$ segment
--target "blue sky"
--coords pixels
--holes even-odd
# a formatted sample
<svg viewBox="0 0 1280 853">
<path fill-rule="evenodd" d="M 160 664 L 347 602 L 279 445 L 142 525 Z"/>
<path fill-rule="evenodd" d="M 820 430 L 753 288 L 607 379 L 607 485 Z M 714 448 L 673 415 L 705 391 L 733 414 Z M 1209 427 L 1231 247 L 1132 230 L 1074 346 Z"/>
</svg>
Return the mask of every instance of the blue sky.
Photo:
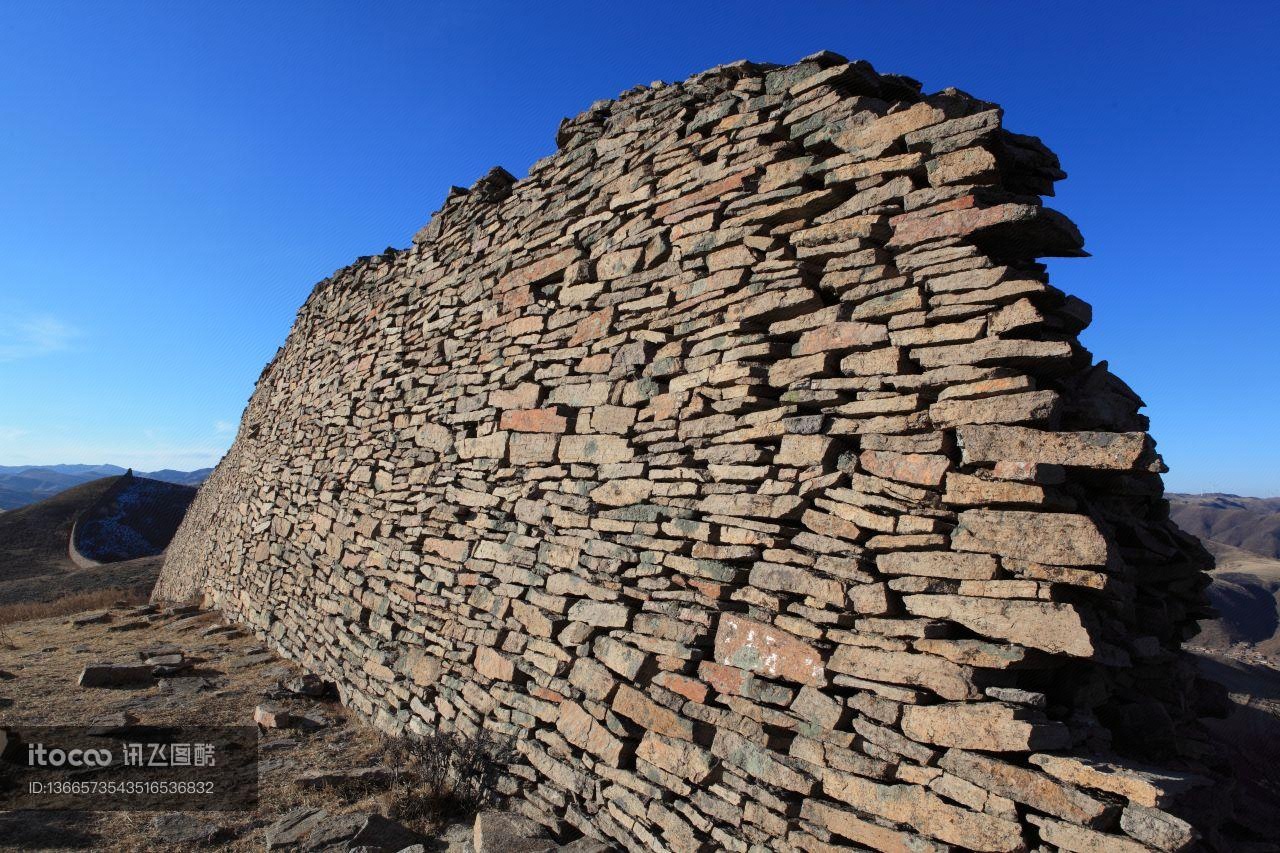
<svg viewBox="0 0 1280 853">
<path fill-rule="evenodd" d="M 522 175 L 533 161 L 552 152 L 558 120 L 636 84 L 675 79 L 738 58 L 784 63 L 823 48 L 922 80 L 928 92 L 952 85 L 1005 106 L 1007 127 L 1039 136 L 1059 154 L 1069 175 L 1051 204 L 1076 220 L 1094 257 L 1050 262 L 1054 283 L 1094 304 L 1096 320 L 1083 341 L 1145 398 L 1173 490 L 1280 495 L 1277 242 L 1276 95 L 1280 66 L 1270 53 L 1280 32 L 1275 4 L 930 2 L 332 3 L 89 4 L 15 1 L 0 5 L 0 464 L 110 462 L 147 469 L 211 465 L 226 448 L 260 370 L 282 342 L 312 284 L 360 255 L 406 245 L 453 184 L 468 185 L 495 164 Z"/>
</svg>

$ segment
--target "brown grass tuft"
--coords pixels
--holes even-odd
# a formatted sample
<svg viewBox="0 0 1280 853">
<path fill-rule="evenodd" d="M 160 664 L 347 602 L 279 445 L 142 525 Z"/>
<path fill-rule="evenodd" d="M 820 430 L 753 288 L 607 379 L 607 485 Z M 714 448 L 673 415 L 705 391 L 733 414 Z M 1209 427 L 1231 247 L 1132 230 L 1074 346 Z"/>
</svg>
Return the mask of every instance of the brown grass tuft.
<svg viewBox="0 0 1280 853">
<path fill-rule="evenodd" d="M 142 604 L 148 600 L 150 592 L 148 587 L 112 588 L 70 594 L 54 600 L 45 602 L 22 602 L 0 606 L 0 625 L 54 617 L 113 606 Z"/>
<path fill-rule="evenodd" d="M 466 818 L 499 801 L 498 784 L 503 771 L 513 760 L 514 752 L 510 745 L 481 730 L 477 737 L 465 737 L 456 733 L 435 732 L 427 735 L 384 739 L 382 762 L 396 771 L 396 779 L 380 799 L 388 816 L 421 833 L 428 834 L 450 822 Z"/>
</svg>

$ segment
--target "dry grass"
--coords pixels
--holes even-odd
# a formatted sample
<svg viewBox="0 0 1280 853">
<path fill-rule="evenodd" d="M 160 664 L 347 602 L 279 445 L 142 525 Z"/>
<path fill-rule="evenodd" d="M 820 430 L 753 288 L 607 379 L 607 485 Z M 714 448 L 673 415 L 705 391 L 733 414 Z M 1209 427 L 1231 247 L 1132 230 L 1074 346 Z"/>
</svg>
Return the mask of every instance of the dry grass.
<svg viewBox="0 0 1280 853">
<path fill-rule="evenodd" d="M 437 732 L 427 735 L 384 739 L 380 763 L 396 770 L 395 779 L 381 798 L 388 816 L 421 833 L 429 835 L 448 823 L 462 820 L 499 801 L 497 786 L 503 771 L 513 760 L 513 750 L 509 746 L 482 729 L 478 737 L 467 737 L 454 733 Z"/>
<path fill-rule="evenodd" d="M 354 809 L 378 812 L 427 837 L 439 836 L 448 826 L 466 823 L 483 809 L 500 805 L 499 781 L 514 757 L 513 748 L 483 729 L 477 737 L 467 737 L 457 733 L 438 732 L 421 736 L 396 737 L 368 732 L 345 750 L 350 754 L 361 756 L 360 766 L 384 767 L 392 772 L 390 778 L 349 777 L 297 794 L 298 803 L 338 812 Z"/>
<path fill-rule="evenodd" d="M 21 622 L 63 616 L 90 610 L 145 603 L 149 599 L 150 589 L 146 587 L 124 588 L 111 588 L 70 594 L 54 600 L 45 602 L 22 602 L 0 606 L 0 626 Z"/>
<path fill-rule="evenodd" d="M 64 616 L 13 623 L 4 628 L 13 647 L 0 653 L 0 667 L 15 674 L 14 680 L 0 680 L 0 725 L 83 725 L 100 715 L 130 710 L 146 725 L 252 725 L 254 708 L 275 690 L 278 681 L 300 673 L 294 665 L 280 659 L 248 664 L 243 657 L 262 648 L 258 640 L 248 634 L 204 634 L 204 630 L 220 622 L 216 614 L 160 619 L 151 625 L 127 631 L 111 631 L 126 614 L 118 609 L 114 621 L 74 628 Z M 263 828 L 289 809 L 303 804 L 336 813 L 385 811 L 386 786 L 361 791 L 327 788 L 316 790 L 298 788 L 293 779 L 304 770 L 340 770 L 380 763 L 386 748 L 380 735 L 332 700 L 270 699 L 292 713 L 316 714 L 328 722 L 321 730 L 305 734 L 289 728 L 262 731 L 258 809 L 246 812 L 204 812 L 199 815 L 226 827 L 229 837 L 211 848 L 228 853 L 259 853 L 266 848 Z M 134 853 L 138 850 L 188 852 L 189 846 L 166 844 L 152 833 L 152 812 L 54 813 L 0 813 L 0 851 L 95 849 L 108 853 Z M 184 679 L 159 679 L 150 687 L 118 690 L 77 688 L 76 681 L 86 663 L 137 660 L 139 650 L 170 643 L 200 661 L 190 678 L 210 678 L 212 687 L 188 693 L 165 694 L 164 682 Z M 271 749 L 271 743 L 294 741 L 288 748 Z"/>
</svg>

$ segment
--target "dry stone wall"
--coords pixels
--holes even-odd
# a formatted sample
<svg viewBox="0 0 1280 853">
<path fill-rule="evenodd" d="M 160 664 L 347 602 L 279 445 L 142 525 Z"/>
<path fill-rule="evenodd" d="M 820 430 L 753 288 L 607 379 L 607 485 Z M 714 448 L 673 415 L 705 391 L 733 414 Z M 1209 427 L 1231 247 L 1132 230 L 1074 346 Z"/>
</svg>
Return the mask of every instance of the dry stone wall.
<svg viewBox="0 0 1280 853">
<path fill-rule="evenodd" d="M 362 259 L 317 286 L 253 394 L 234 446 L 201 491 L 170 551 L 157 597 L 203 598 L 340 688 L 344 701 L 390 732 L 485 729 L 514 741 L 519 757 L 506 782 L 530 815 L 558 831 L 578 830 L 630 850 L 1176 851 L 1213 840 L 1201 817 L 1222 794 L 1181 732 L 1199 713 L 1195 675 L 1178 650 L 1203 611 L 1205 552 L 1171 525 L 1141 400 L 1076 341 L 1091 311 L 1049 284 L 1040 257 L 1082 255 L 1078 230 L 1040 202 L 1064 172 L 1039 140 L 1003 129 L 1001 109 L 953 89 L 923 96 L 917 83 L 825 52 L 788 67 L 736 63 L 672 84 L 637 88 L 561 124 L 557 150 L 518 181 L 500 169 L 451 196 L 409 248 Z"/>
</svg>

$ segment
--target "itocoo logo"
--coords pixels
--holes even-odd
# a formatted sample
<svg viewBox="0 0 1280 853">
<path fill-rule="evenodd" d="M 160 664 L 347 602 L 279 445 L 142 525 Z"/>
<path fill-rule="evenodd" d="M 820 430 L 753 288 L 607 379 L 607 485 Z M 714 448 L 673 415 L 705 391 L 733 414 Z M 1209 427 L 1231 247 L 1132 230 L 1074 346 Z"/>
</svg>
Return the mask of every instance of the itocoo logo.
<svg viewBox="0 0 1280 853">
<path fill-rule="evenodd" d="M 28 766 L 51 767 L 106 767 L 112 763 L 112 752 L 108 749 L 76 749 L 66 750 L 55 748 L 46 748 L 43 743 L 28 744 Z"/>
</svg>

